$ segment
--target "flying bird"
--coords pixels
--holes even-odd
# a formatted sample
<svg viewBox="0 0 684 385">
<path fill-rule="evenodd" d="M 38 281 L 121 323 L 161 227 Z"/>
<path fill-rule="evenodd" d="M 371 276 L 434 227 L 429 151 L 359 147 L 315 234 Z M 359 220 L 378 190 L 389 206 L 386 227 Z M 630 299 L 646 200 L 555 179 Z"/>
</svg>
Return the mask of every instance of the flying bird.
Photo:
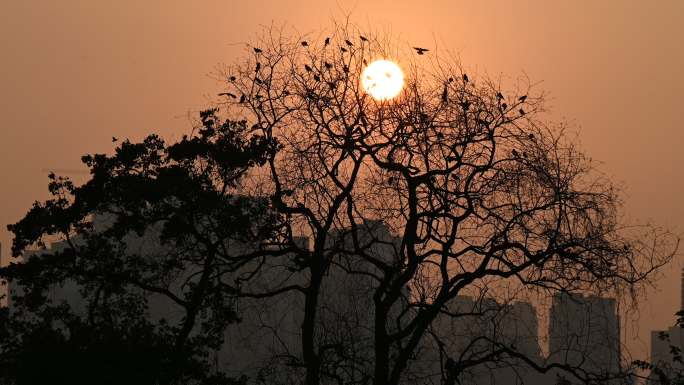
<svg viewBox="0 0 684 385">
<path fill-rule="evenodd" d="M 228 92 L 221 92 L 223 93 L 219 93 L 218 96 L 227 96 L 232 98 L 236 98 L 236 95 L 232 93 Z"/>
<path fill-rule="evenodd" d="M 330 42 L 330 37 L 326 37 L 324 41 L 324 46 L 328 46 Z"/>
<path fill-rule="evenodd" d="M 307 41 L 302 41 L 301 44 L 303 47 L 308 47 L 308 45 L 309 45 Z"/>
<path fill-rule="evenodd" d="M 429 51 L 429 49 L 418 47 L 413 47 L 413 48 L 416 52 L 419 55 L 423 55 L 424 53 Z"/>
<path fill-rule="evenodd" d="M 262 49 L 255 47 L 253 47 L 254 52 L 258 54 L 258 53 L 262 53 L 263 52 Z"/>
</svg>

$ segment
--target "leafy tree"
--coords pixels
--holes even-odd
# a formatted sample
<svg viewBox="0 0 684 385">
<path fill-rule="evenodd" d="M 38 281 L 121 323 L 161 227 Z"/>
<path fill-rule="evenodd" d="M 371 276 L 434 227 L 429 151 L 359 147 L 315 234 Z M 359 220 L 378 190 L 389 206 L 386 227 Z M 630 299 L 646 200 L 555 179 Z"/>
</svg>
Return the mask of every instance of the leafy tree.
<svg viewBox="0 0 684 385">
<path fill-rule="evenodd" d="M 281 217 L 271 210 L 269 199 L 245 196 L 239 193 L 240 180 L 254 167 L 264 164 L 269 153 L 277 150 L 277 142 L 248 132 L 246 121 L 220 121 L 214 109 L 201 113 L 201 126 L 195 134 L 169 145 L 153 134 L 138 144 L 125 140 L 111 156 L 103 154 L 83 156 L 83 162 L 90 168 L 91 179 L 77 188 L 70 180 L 51 174 L 49 188 L 53 198 L 42 203 L 36 203 L 21 221 L 8 227 L 14 234 L 13 255 L 25 254 L 28 246 L 50 239 L 61 240 L 50 250 L 33 252 L 24 262 L 2 269 L 2 276 L 21 289 L 11 300 L 13 316 L 8 323 L 3 323 L 2 374 L 19 384 L 52 382 L 65 383 L 200 383 L 228 382 L 227 378 L 212 368 L 209 353 L 221 345 L 225 326 L 239 320 L 234 308 L 233 291 L 222 281 L 246 264 L 272 252 L 280 234 Z M 84 304 L 51 300 L 51 290 L 57 286 L 78 288 Z M 155 315 L 150 306 L 164 309 Z M 232 244 L 250 245 L 241 250 Z"/>
</svg>

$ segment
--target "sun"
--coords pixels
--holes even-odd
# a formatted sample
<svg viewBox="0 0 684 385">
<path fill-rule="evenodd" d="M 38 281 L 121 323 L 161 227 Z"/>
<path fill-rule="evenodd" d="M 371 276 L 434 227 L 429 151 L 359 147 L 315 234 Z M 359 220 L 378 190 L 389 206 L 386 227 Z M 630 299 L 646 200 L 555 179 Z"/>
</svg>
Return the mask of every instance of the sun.
<svg viewBox="0 0 684 385">
<path fill-rule="evenodd" d="M 361 76 L 362 88 L 376 100 L 386 100 L 391 99 L 398 95 L 404 84 L 404 75 L 399 66 L 394 62 L 387 60 L 378 60 L 369 64 L 364 70 Z"/>
</svg>

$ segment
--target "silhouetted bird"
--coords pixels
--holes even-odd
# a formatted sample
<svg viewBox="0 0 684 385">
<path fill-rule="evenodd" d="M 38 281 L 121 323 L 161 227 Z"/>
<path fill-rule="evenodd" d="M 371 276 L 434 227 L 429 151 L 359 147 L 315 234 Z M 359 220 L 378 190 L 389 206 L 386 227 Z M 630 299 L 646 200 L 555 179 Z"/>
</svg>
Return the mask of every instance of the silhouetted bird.
<svg viewBox="0 0 684 385">
<path fill-rule="evenodd" d="M 305 64 L 304 67 L 306 71 L 311 72 L 312 70 L 312 69 L 309 65 Z"/>
<path fill-rule="evenodd" d="M 506 103 L 502 103 L 501 106 L 503 110 L 506 110 L 508 106 Z"/>
<path fill-rule="evenodd" d="M 255 72 L 258 72 L 259 71 L 261 67 L 261 63 L 259 62 L 256 63 Z"/>
<path fill-rule="evenodd" d="M 429 49 L 427 49 L 419 47 L 413 47 L 413 48 L 416 52 L 419 55 L 423 55 L 424 53 L 429 51 Z"/>
<path fill-rule="evenodd" d="M 319 75 L 315 74 L 314 73 L 313 77 L 315 81 L 320 82 L 320 78 Z"/>
<path fill-rule="evenodd" d="M 235 81 L 236 79 L 236 77 L 234 76 L 230 76 L 229 79 L 231 81 Z"/>
<path fill-rule="evenodd" d="M 521 96 L 517 99 L 521 102 L 525 102 L 526 98 L 527 100 L 527 95 L 523 95 Z"/>
<path fill-rule="evenodd" d="M 340 49 L 343 53 L 347 52 L 347 49 L 343 47 L 340 47 Z"/>
<path fill-rule="evenodd" d="M 330 37 L 326 37 L 324 41 L 324 45 L 327 46 L 329 45 L 330 41 Z"/>
<path fill-rule="evenodd" d="M 528 137 L 530 140 L 534 140 L 535 138 L 534 134 L 530 133 L 529 135 L 528 133 Z"/>
<path fill-rule="evenodd" d="M 118 138 L 114 137 L 112 137 L 112 142 L 117 142 L 118 140 Z"/>
<path fill-rule="evenodd" d="M 222 92 L 224 93 L 219 93 L 218 96 L 227 96 L 232 98 L 236 98 L 236 95 L 232 93 L 228 92 Z"/>
<path fill-rule="evenodd" d="M 353 43 L 351 41 L 347 40 L 345 40 L 345 42 L 348 46 L 352 47 L 350 46 L 353 46 Z"/>
<path fill-rule="evenodd" d="M 515 149 L 513 149 L 511 153 L 512 153 L 513 156 L 517 158 L 519 155 L 518 151 Z"/>
<path fill-rule="evenodd" d="M 454 78 L 453 77 L 449 77 L 448 80 L 449 84 L 450 83 L 454 81 Z"/>
<path fill-rule="evenodd" d="M 349 71 L 349 67 L 346 65 L 343 66 L 343 71 L 346 73 L 350 72 Z"/>
<path fill-rule="evenodd" d="M 258 53 L 262 53 L 263 52 L 260 48 L 254 47 L 253 48 L 254 52 L 258 54 Z"/>
<path fill-rule="evenodd" d="M 464 102 L 460 102 L 459 104 L 464 110 L 468 110 L 471 104 L 471 102 L 467 101 L 462 101 Z"/>
<path fill-rule="evenodd" d="M 504 97 L 501 92 L 497 92 L 496 96 L 498 100 L 499 99 L 500 100 L 504 98 Z"/>
<path fill-rule="evenodd" d="M 362 62 L 364 66 L 367 66 L 367 60 L 365 59 L 363 59 Z"/>
<path fill-rule="evenodd" d="M 303 47 L 308 47 L 308 42 L 306 41 L 302 41 L 301 44 Z"/>
<path fill-rule="evenodd" d="M 360 35 L 360 40 L 364 42 L 367 42 L 368 40 L 367 38 L 362 35 Z"/>
<path fill-rule="evenodd" d="M 469 78 L 468 78 L 467 74 L 463 73 L 465 74 L 462 75 L 464 82 L 469 82 Z"/>
<path fill-rule="evenodd" d="M 448 103 L 448 89 L 446 83 L 443 88 L 442 97 L 442 102 L 444 103 Z"/>
<path fill-rule="evenodd" d="M 244 103 L 246 99 L 246 97 L 243 93 L 243 95 L 241 95 L 239 102 L 240 103 Z"/>
<path fill-rule="evenodd" d="M 525 115 L 525 111 L 521 108 L 519 110 L 520 115 L 523 116 Z"/>
<path fill-rule="evenodd" d="M 332 68 L 332 64 L 328 62 L 325 62 L 324 65 L 327 69 L 331 69 Z"/>
</svg>

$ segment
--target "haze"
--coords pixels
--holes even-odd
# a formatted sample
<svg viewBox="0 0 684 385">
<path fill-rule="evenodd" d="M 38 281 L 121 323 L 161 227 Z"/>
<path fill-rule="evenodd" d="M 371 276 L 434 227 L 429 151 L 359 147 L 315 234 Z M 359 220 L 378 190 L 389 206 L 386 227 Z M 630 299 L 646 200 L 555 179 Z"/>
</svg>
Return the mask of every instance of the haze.
<svg viewBox="0 0 684 385">
<path fill-rule="evenodd" d="M 47 198 L 47 169 L 69 174 L 73 170 L 83 170 L 79 161 L 81 154 L 112 151 L 111 137 L 138 139 L 154 131 L 168 138 L 178 138 L 190 129 L 189 115 L 211 103 L 221 86 L 209 75 L 218 63 L 231 63 L 262 25 L 285 23 L 303 33 L 315 31 L 351 11 L 354 23 L 373 31 L 386 31 L 406 42 L 438 51 L 451 51 L 459 55 L 469 72 L 511 79 L 526 74 L 549 94 L 550 119 L 573 121 L 585 151 L 603 164 L 601 170 L 623 186 L 626 219 L 631 223 L 652 222 L 681 233 L 684 228 L 684 194 L 682 109 L 684 54 L 684 2 L 590 1 L 561 2 L 449 1 L 414 2 L 393 0 L 369 2 L 315 1 L 203 1 L 133 1 L 103 2 L 63 0 L 57 1 L 5 1 L 0 4 L 0 49 L 2 60 L 0 79 L 0 233 L 4 263 L 8 262 L 10 235 L 4 227 L 20 219 L 34 201 Z M 622 331 L 634 356 L 647 354 L 649 330 L 663 328 L 673 323 L 678 304 L 680 259 L 665 271 L 657 291 L 652 289 L 641 307 L 640 317 Z M 84 181 L 84 174 L 71 174 L 76 181 Z"/>
</svg>

